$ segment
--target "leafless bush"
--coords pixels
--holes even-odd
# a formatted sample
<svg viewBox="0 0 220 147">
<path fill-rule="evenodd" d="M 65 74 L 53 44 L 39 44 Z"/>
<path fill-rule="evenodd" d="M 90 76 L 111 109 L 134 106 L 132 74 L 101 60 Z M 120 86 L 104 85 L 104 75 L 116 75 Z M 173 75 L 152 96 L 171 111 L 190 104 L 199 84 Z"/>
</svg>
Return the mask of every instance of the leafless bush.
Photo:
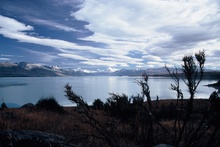
<svg viewBox="0 0 220 147">
<path fill-rule="evenodd" d="M 94 133 L 88 134 L 84 134 L 80 137 L 84 138 L 83 137 L 89 138 L 87 137 L 95 137 L 96 139 L 100 139 L 106 141 L 110 146 L 115 147 L 119 146 L 117 140 L 114 135 L 114 134 L 111 129 L 109 129 L 97 119 L 96 118 L 93 114 L 86 102 L 85 102 L 81 96 L 79 96 L 72 91 L 72 88 L 68 83 L 65 87 L 65 92 L 68 99 L 82 109 L 82 112 L 80 116 L 79 116 L 84 123 L 87 124 L 92 127 L 95 131 Z M 113 126 L 111 127 L 113 127 L 117 124 L 112 123 Z"/>
</svg>

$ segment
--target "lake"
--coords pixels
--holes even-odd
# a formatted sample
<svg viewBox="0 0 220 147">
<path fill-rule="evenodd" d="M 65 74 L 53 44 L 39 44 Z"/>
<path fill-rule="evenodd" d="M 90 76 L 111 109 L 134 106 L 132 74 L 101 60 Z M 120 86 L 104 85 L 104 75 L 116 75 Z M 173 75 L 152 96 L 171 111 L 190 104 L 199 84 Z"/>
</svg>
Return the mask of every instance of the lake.
<svg viewBox="0 0 220 147">
<path fill-rule="evenodd" d="M 20 106 L 30 102 L 34 104 L 42 97 L 54 96 L 60 104 L 64 106 L 68 106 L 73 105 L 65 96 L 64 90 L 64 86 L 68 83 L 72 86 L 72 90 L 77 94 L 83 97 L 88 104 L 92 104 L 93 100 L 99 98 L 104 102 L 110 97 L 109 93 L 125 94 L 129 96 L 134 95 L 141 94 L 141 87 L 135 82 L 142 77 L 115 76 L 76 76 L 74 77 L 12 77 L 0 78 L 0 93 L 1 103 L 3 99 L 4 102 L 16 106 Z M 157 95 L 161 99 L 165 99 L 176 98 L 176 93 L 170 89 L 170 84 L 174 82 L 168 77 L 149 77 L 150 92 L 152 99 L 156 99 Z M 196 94 L 196 98 L 208 98 L 215 89 L 211 87 L 203 86 L 208 84 L 218 82 L 215 80 L 203 80 L 199 86 Z M 184 97 L 187 98 L 189 97 L 186 86 L 185 86 L 183 81 L 181 81 L 181 88 L 184 93 Z"/>
</svg>

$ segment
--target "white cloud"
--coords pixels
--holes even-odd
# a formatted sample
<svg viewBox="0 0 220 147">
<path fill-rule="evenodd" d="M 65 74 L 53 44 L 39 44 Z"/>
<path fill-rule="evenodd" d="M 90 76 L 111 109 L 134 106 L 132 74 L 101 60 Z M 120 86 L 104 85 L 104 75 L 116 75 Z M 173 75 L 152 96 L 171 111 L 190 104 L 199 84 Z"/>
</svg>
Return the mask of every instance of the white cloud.
<svg viewBox="0 0 220 147">
<path fill-rule="evenodd" d="M 29 31 L 33 30 L 33 27 L 28 25 L 25 25 L 21 23 L 17 23 L 19 22 L 15 20 L 7 17 L 5 17 L 1 15 L 0 16 L 0 31 L 1 31 L 0 33 L 3 34 L 6 32 L 16 33 L 25 31 Z"/>
<path fill-rule="evenodd" d="M 88 21 L 90 23 L 87 27 L 94 32 L 108 35 L 116 38 L 125 37 L 132 37 L 130 38 L 139 37 L 154 36 L 157 34 L 156 29 L 164 25 L 164 26 L 172 24 L 172 25 L 185 24 L 191 25 L 196 21 L 195 18 L 201 20 L 200 11 L 196 11 L 194 7 L 198 7 L 202 4 L 199 5 L 187 3 L 182 3 L 165 1 L 161 1 L 155 0 L 156 1 L 142 0 L 138 0 L 134 1 L 128 0 L 115 1 L 117 0 L 110 1 L 100 0 L 92 1 L 88 0 L 84 2 L 84 7 L 77 12 L 73 14 L 77 19 Z"/>
<path fill-rule="evenodd" d="M 144 56 L 156 61 L 175 62 L 182 59 L 179 56 L 182 56 L 188 52 L 195 52 L 202 49 L 211 47 L 201 45 L 201 43 L 205 44 L 212 40 L 220 37 L 217 32 L 220 31 L 219 21 L 220 15 L 218 12 L 220 8 L 216 0 L 211 2 L 207 0 L 201 1 L 187 0 L 189 1 L 159 0 L 139 0 L 135 1 L 129 0 L 114 1 L 96 0 L 97 1 L 86 0 L 82 8 L 71 15 L 78 19 L 89 22 L 88 29 L 94 32 L 94 35 L 83 39 L 93 41 L 99 41 L 108 44 L 111 49 L 116 50 L 120 50 L 120 54 L 124 55 L 130 51 L 135 49 L 147 54 L 153 54 L 149 56 Z M 218 49 L 217 44 L 213 44 L 212 48 Z M 152 64 L 152 66 L 160 65 L 160 63 L 156 64 Z M 178 58 L 173 57 L 178 54 Z M 210 52 L 209 48 L 206 52 Z M 213 22 L 215 27 L 213 29 Z"/>
<path fill-rule="evenodd" d="M 79 63 L 81 63 L 89 65 L 98 66 L 102 66 L 115 67 L 119 67 L 117 66 L 122 67 L 129 67 L 127 63 L 125 62 L 110 61 L 108 61 L 97 59 L 91 59 L 87 61 L 83 61 Z"/>
<path fill-rule="evenodd" d="M 1 16 L 0 29 L 0 34 L 8 38 L 15 39 L 21 42 L 31 43 L 40 45 L 49 46 L 55 48 L 63 53 L 58 54 L 58 56 L 63 57 L 70 58 L 78 60 L 87 60 L 83 62 L 80 63 L 91 65 L 113 66 L 118 66 L 116 65 L 123 66 L 128 66 L 126 62 L 134 64 L 136 64 L 136 62 L 135 61 L 139 62 L 138 61 L 131 58 L 127 57 L 123 54 L 127 53 L 116 49 L 104 49 L 87 46 L 80 46 L 74 43 L 63 40 L 54 39 L 31 36 L 26 33 L 26 32 L 30 30 L 34 30 L 34 28 L 30 26 L 26 26 L 26 25 L 15 20 L 7 17 Z M 99 55 L 106 56 L 110 56 L 112 57 L 111 61 L 104 60 L 100 59 L 95 59 L 91 57 L 89 58 L 84 57 L 85 53 L 84 55 L 76 55 L 75 52 L 76 50 L 87 51 L 87 53 L 93 53 Z M 50 61 L 56 58 L 57 57 L 50 55 L 48 59 L 43 61 Z M 5 26 L 4 20 L 7 20 L 7 23 L 11 24 L 11 28 L 9 30 L 6 24 Z M 42 60 L 45 55 L 43 52 L 42 55 Z M 120 62 L 117 62 L 119 57 L 120 55 Z M 113 61 L 116 56 L 116 61 Z M 39 54 L 39 52 L 36 53 Z"/>
<path fill-rule="evenodd" d="M 0 58 L 0 61 L 7 61 L 11 59 L 8 58 Z"/>
<path fill-rule="evenodd" d="M 149 61 L 162 61 L 162 59 L 158 56 L 150 55 L 146 55 L 144 56 L 143 57 L 143 58 L 148 60 Z"/>
<path fill-rule="evenodd" d="M 56 28 L 60 30 L 63 30 L 69 32 L 77 32 L 79 31 L 73 28 L 59 23 L 48 20 L 41 19 L 35 18 L 28 18 L 29 20 L 35 23 L 48 26 L 51 27 Z"/>
<path fill-rule="evenodd" d="M 65 58 L 69 58 L 77 60 L 87 60 L 85 61 L 90 60 L 88 58 L 84 57 L 81 55 L 82 56 L 74 54 L 61 53 L 59 54 L 58 55 L 58 56 L 65 57 Z"/>
<path fill-rule="evenodd" d="M 38 35 L 30 35 L 32 34 L 38 34 L 33 26 L 27 25 L 14 19 L 0 15 L 0 33 L 5 37 L 28 43 L 47 46 L 54 48 L 60 53 L 50 59 L 65 58 L 79 60 L 79 63 L 86 66 L 87 65 L 105 66 L 114 68 L 123 67 L 129 67 L 129 65 L 136 65 L 136 67 L 146 67 L 145 64 L 154 67 L 168 65 L 173 65 L 181 63 L 181 58 L 186 54 L 190 53 L 192 54 L 203 49 L 206 51 L 207 58 L 208 66 L 216 66 L 215 61 L 220 53 L 218 52 L 220 44 L 219 42 L 220 34 L 219 36 L 220 27 L 219 23 L 220 17 L 219 9 L 220 3 L 216 0 L 205 0 L 201 1 L 195 0 L 122 0 L 119 1 L 115 0 L 108 1 L 104 0 L 87 0 L 81 5 L 83 1 L 79 0 L 73 2 L 69 0 L 65 0 L 64 4 L 78 4 L 78 11 L 72 11 L 71 15 L 74 19 L 83 22 L 89 22 L 85 27 L 94 33 L 87 37 L 80 38 L 83 42 L 101 43 L 105 44 L 106 48 L 95 47 L 88 44 L 82 46 L 78 43 L 58 39 L 54 39 L 51 35 L 49 39 Z M 33 22 L 69 32 L 74 32 L 78 30 L 71 27 L 48 20 L 36 17 L 28 17 Z M 60 1 L 56 0 L 56 4 L 62 6 Z M 132 52 L 137 51 L 138 54 L 128 54 Z M 64 16 L 63 20 L 70 17 Z"/>
<path fill-rule="evenodd" d="M 146 66 L 150 68 L 155 67 L 161 67 L 165 66 L 165 64 L 161 62 L 152 61 L 150 62 L 145 63 L 148 65 Z"/>
<path fill-rule="evenodd" d="M 12 60 L 8 57 L 15 57 L 12 55 L 0 54 L 0 61 L 5 61 Z"/>
<path fill-rule="evenodd" d="M 17 21 L 17 20 L 0 15 L 0 34 L 1 34 L 6 37 L 9 38 L 18 40 L 19 42 L 23 42 L 41 45 L 52 47 L 58 49 L 65 49 L 69 50 L 73 49 L 80 50 L 88 50 L 92 49 L 97 51 L 98 50 L 100 49 L 96 48 L 88 46 L 80 46 L 74 43 L 63 40 L 47 38 L 44 38 L 36 36 L 37 37 L 29 35 L 27 32 L 35 30 L 34 29 L 32 26 L 29 26 Z M 29 32 L 31 33 L 33 32 Z"/>
<path fill-rule="evenodd" d="M 120 69 L 109 67 L 108 66 L 108 71 L 113 72 L 117 71 L 118 70 Z"/>
<path fill-rule="evenodd" d="M 29 26 L 17 21 L 17 20 L 0 15 L 0 34 L 8 38 L 15 39 L 21 42 L 31 43 L 36 44 L 53 47 L 55 48 L 72 49 L 83 49 L 86 47 L 79 46 L 74 43 L 63 40 L 54 39 L 37 37 L 32 36 L 28 35 L 28 33 L 26 32 L 31 31 L 35 29 L 31 26 Z M 94 47 L 88 47 L 88 49 L 92 49 Z"/>
<path fill-rule="evenodd" d="M 43 52 L 31 50 L 29 50 L 27 51 L 33 55 L 33 57 L 38 58 L 40 58 L 41 61 L 49 63 L 54 61 L 52 60 L 59 58 L 57 56 L 52 54 L 53 53 L 47 52 Z"/>
<path fill-rule="evenodd" d="M 14 57 L 14 55 L 2 54 L 0 54 L 0 56 L 5 57 Z"/>
</svg>

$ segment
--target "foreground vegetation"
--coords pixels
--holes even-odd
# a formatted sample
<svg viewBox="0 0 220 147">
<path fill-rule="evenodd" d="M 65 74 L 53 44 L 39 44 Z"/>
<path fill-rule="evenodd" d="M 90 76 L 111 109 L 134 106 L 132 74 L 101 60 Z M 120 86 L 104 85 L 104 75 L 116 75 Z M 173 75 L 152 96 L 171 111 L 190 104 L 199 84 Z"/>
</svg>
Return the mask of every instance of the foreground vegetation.
<svg viewBox="0 0 220 147">
<path fill-rule="evenodd" d="M 185 76 L 183 80 L 187 86 L 190 96 L 189 98 L 184 98 L 184 94 L 181 90 L 177 71 L 170 71 L 168 67 L 167 70 L 174 81 L 170 88 L 176 92 L 177 99 L 173 100 L 151 100 L 150 91 L 147 74 L 143 74 L 143 79 L 136 82 L 142 87 L 142 93 L 136 96 L 129 97 L 124 94 L 116 94 L 112 93 L 105 103 L 98 99 L 94 101 L 92 106 L 88 106 L 82 97 L 73 92 L 72 88 L 68 83 L 65 87 L 65 92 L 68 99 L 77 105 L 76 107 L 63 108 L 52 98 L 41 99 L 34 107 L 11 109 L 6 108 L 0 112 L 0 130 L 13 129 L 26 129 L 50 132 L 65 136 L 73 145 L 82 146 L 110 146 L 114 147 L 121 146 L 154 146 L 158 144 L 167 144 L 175 146 L 220 146 L 220 99 L 217 92 L 213 92 L 208 99 L 194 99 L 197 88 L 203 77 L 205 60 L 205 53 L 203 51 L 195 54 L 196 62 L 193 56 L 184 56 L 182 68 Z"/>
<path fill-rule="evenodd" d="M 115 139 L 115 143 L 117 143 L 117 146 L 145 146 L 147 138 L 147 132 L 143 127 L 148 127 L 147 121 L 148 117 L 140 116 L 135 116 L 133 120 L 125 121 L 122 120 L 117 117 L 113 117 L 105 114 L 107 113 L 103 110 L 98 110 L 90 109 L 91 113 L 97 122 L 97 127 L 101 130 L 97 130 L 97 128 L 92 126 L 89 121 L 80 110 L 80 113 L 77 108 L 71 107 L 65 107 L 64 109 L 66 113 L 64 114 L 43 110 L 45 109 L 39 109 L 35 107 L 30 109 L 28 108 L 14 108 L 6 109 L 0 112 L 0 130 L 16 129 L 29 130 L 35 130 L 58 134 L 64 136 L 73 144 L 80 146 L 110 146 L 102 136 L 99 131 L 105 131 L 101 129 L 106 129 L 107 132 L 106 135 L 111 134 L 112 139 Z M 155 144 L 165 143 L 168 144 L 173 144 L 174 140 L 175 132 L 174 123 L 175 125 L 175 120 L 179 107 L 177 110 L 174 105 L 177 100 L 160 100 L 158 101 L 152 101 L 153 108 L 157 108 L 155 113 L 157 118 L 161 118 L 159 119 L 160 125 L 155 119 L 155 137 L 154 135 Z M 196 122 L 200 121 L 204 114 L 209 114 L 206 118 L 214 119 L 208 112 L 207 108 L 210 108 L 210 101 L 206 99 L 198 99 L 194 101 L 195 105 L 190 124 L 193 128 Z M 214 121 L 210 124 L 203 124 L 203 128 L 208 127 L 208 129 L 201 139 L 197 145 L 202 146 L 206 144 L 209 139 L 215 128 Z M 139 119 L 145 119 L 147 120 L 142 120 L 142 124 Z M 184 101 L 184 105 L 185 105 L 187 101 Z M 143 105 L 147 105 L 145 102 Z M 219 137 L 216 134 L 215 137 Z M 106 128 L 102 128 L 102 126 Z"/>
</svg>

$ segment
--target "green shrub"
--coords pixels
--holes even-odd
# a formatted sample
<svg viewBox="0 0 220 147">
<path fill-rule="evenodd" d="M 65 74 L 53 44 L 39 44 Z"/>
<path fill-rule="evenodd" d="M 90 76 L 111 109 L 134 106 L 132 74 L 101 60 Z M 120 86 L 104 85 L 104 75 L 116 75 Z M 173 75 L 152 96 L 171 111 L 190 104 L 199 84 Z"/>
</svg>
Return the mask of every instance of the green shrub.
<svg viewBox="0 0 220 147">
<path fill-rule="evenodd" d="M 64 113 L 64 109 L 63 108 L 57 101 L 54 97 L 50 97 L 46 98 L 41 98 L 36 104 L 37 107 L 40 108 L 44 109 L 48 111 L 56 112 L 60 113 Z"/>
</svg>

